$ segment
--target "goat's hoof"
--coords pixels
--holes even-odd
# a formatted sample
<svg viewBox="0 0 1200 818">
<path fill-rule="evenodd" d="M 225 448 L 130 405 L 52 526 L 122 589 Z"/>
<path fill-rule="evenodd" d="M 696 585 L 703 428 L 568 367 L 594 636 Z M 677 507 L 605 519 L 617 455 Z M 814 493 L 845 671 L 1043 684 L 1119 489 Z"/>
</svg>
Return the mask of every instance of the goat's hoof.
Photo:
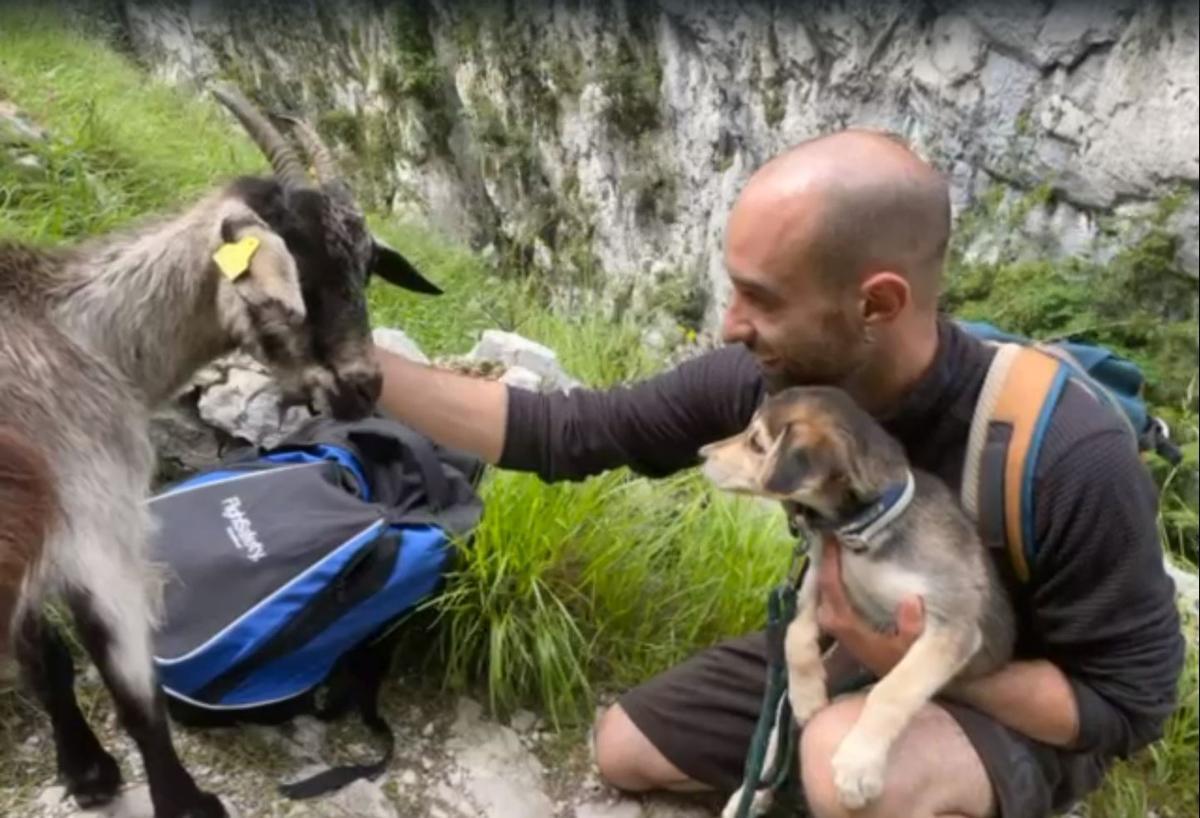
<svg viewBox="0 0 1200 818">
<path fill-rule="evenodd" d="M 105 805 L 114 800 L 122 786 L 123 780 L 119 766 L 113 757 L 102 751 L 78 770 L 64 771 L 63 776 L 67 791 L 74 799 L 81 809 L 88 809 Z"/>
</svg>

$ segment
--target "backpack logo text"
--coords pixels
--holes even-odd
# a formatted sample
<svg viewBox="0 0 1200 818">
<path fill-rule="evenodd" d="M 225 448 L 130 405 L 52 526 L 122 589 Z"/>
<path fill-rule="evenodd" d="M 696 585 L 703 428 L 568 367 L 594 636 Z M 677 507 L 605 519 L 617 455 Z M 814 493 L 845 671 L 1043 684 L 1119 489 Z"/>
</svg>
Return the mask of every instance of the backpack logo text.
<svg viewBox="0 0 1200 818">
<path fill-rule="evenodd" d="M 256 562 L 266 556 L 265 550 L 242 507 L 241 498 L 235 495 L 222 500 L 222 516 L 231 523 L 226 529 L 226 532 L 237 548 L 245 553 L 246 557 L 252 562 Z"/>
</svg>

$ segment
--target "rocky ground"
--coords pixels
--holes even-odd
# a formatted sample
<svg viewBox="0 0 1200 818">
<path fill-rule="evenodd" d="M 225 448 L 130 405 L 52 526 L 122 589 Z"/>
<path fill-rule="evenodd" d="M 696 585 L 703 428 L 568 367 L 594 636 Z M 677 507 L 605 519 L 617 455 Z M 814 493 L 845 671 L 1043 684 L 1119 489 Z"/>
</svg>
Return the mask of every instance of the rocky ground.
<svg viewBox="0 0 1200 818">
<path fill-rule="evenodd" d="M 349 816 L 356 818 L 706 818 L 716 814 L 713 803 L 681 798 L 625 798 L 600 783 L 590 762 L 587 736 L 581 733 L 568 737 L 549 731 L 535 714 L 521 710 L 503 722 L 488 717 L 476 699 L 448 696 L 398 683 L 391 686 L 384 699 L 383 713 L 396 732 L 396 753 L 387 772 L 374 781 L 361 780 L 332 795 L 305 801 L 291 801 L 277 793 L 277 784 L 302 778 L 327 766 L 370 759 L 377 750 L 354 716 L 329 724 L 304 716 L 280 727 L 253 726 L 200 730 L 175 727 L 176 743 L 189 768 L 204 786 L 219 794 L 237 818 L 307 818 Z M 80 810 L 54 777 L 52 741 L 43 721 L 30 713 L 20 720 L 13 743 L 0 751 L 0 768 L 12 783 L 0 791 L 0 815 L 33 818 L 150 818 L 152 813 L 139 757 L 131 741 L 119 730 L 94 672 L 81 683 L 83 704 L 103 743 L 118 758 L 128 783 L 119 800 L 102 809 Z"/>
</svg>

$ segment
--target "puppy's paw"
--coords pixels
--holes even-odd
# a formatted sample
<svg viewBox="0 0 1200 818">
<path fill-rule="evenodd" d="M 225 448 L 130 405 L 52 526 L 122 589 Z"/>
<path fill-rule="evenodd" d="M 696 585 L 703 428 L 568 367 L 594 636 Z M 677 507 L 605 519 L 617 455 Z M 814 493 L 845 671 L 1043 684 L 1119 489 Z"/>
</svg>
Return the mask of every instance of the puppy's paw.
<svg viewBox="0 0 1200 818">
<path fill-rule="evenodd" d="M 798 724 L 804 724 L 818 711 L 828 704 L 825 682 L 814 674 L 790 674 L 788 682 L 789 687 L 788 694 L 793 717 Z"/>
<path fill-rule="evenodd" d="M 865 740 L 852 730 L 842 742 L 831 761 L 834 782 L 840 804 L 848 810 L 859 810 L 883 794 L 887 760 L 887 751 L 881 742 Z"/>
</svg>

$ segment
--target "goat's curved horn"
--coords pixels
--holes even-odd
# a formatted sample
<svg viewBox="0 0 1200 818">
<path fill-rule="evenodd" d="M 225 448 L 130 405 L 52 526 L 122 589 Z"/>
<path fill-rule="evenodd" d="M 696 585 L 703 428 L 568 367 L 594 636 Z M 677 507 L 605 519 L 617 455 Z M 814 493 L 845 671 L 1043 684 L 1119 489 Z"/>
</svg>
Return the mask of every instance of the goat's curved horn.
<svg viewBox="0 0 1200 818">
<path fill-rule="evenodd" d="M 274 114 L 276 118 L 288 122 L 305 151 L 311 159 L 318 181 L 323 185 L 329 185 L 340 181 L 340 175 L 330 151 L 314 128 L 306 121 L 300 118 L 286 114 Z"/>
<path fill-rule="evenodd" d="M 259 113 L 243 95 L 228 86 L 217 85 L 212 88 L 214 94 L 238 119 L 251 137 L 269 160 L 276 176 L 289 187 L 304 187 L 310 184 L 302 164 L 293 149 L 263 115 Z"/>
</svg>

